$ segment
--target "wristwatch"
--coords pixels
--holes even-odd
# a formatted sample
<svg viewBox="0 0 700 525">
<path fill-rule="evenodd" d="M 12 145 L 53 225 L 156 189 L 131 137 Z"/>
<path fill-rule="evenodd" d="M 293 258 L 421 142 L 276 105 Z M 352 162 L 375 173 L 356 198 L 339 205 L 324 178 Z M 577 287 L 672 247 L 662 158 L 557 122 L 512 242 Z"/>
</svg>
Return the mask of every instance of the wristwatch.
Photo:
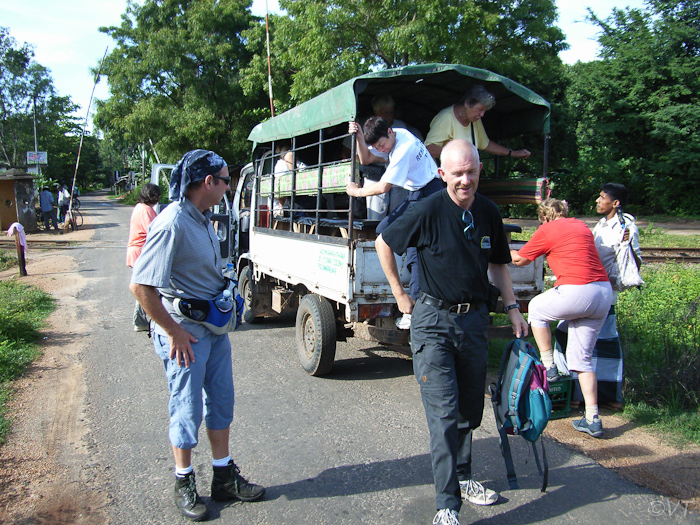
<svg viewBox="0 0 700 525">
<path fill-rule="evenodd" d="M 519 309 L 520 307 L 518 303 L 516 301 L 516 303 L 509 305 L 505 307 L 505 311 L 506 313 L 513 309 Z"/>
</svg>

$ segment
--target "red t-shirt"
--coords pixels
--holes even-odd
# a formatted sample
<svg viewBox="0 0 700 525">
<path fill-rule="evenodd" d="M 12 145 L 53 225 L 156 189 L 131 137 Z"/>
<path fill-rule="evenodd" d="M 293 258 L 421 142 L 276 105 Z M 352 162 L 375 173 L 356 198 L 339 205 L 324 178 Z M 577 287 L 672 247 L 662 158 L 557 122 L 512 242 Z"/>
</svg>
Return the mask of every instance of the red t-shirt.
<svg viewBox="0 0 700 525">
<path fill-rule="evenodd" d="M 519 256 L 532 260 L 544 254 L 551 269 L 557 278 L 557 285 L 579 285 L 609 280 L 606 272 L 600 260 L 592 233 L 586 224 L 574 218 L 561 218 L 556 220 L 542 224 L 531 238 L 518 252 Z"/>
</svg>

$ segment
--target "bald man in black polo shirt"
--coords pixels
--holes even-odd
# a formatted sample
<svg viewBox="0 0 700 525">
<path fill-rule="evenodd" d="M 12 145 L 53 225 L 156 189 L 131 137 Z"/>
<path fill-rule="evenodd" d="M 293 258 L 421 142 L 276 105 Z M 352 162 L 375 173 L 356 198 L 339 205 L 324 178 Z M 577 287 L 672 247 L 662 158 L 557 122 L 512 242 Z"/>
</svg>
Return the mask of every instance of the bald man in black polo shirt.
<svg viewBox="0 0 700 525">
<path fill-rule="evenodd" d="M 462 498 L 474 504 L 489 505 L 496 502 L 499 495 L 471 479 L 471 451 L 472 431 L 480 425 L 483 413 L 487 355 L 487 343 L 489 282 L 487 271 L 500 291 L 516 336 L 527 335 L 527 325 L 517 305 L 507 264 L 511 262 L 508 243 L 500 214 L 494 203 L 477 193 L 481 165 L 476 147 L 464 140 L 453 140 L 442 149 L 439 174 L 448 187 L 418 202 L 393 223 L 377 238 L 376 249 L 401 313 L 412 313 L 411 342 L 415 375 L 419 384 L 431 437 L 431 454 L 436 490 L 436 525 L 457 525 Z M 409 246 L 417 247 L 420 294 L 417 304 L 401 286 L 394 253 L 404 253 Z"/>
</svg>

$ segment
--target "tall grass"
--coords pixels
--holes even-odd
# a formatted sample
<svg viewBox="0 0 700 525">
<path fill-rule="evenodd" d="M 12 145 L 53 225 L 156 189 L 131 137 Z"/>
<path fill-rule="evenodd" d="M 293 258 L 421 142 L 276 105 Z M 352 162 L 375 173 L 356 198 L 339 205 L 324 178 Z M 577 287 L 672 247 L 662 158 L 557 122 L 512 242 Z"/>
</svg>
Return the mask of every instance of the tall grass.
<svg viewBox="0 0 700 525">
<path fill-rule="evenodd" d="M 26 369 L 30 363 L 41 354 L 37 343 L 40 337 L 39 330 L 43 325 L 47 316 L 55 309 L 55 301 L 51 296 L 37 289 L 11 281 L 1 281 L 0 286 L 0 444 L 4 442 L 7 433 L 9 429 L 9 421 L 7 417 L 7 403 L 11 394 L 10 381 L 20 376 Z"/>
<path fill-rule="evenodd" d="M 617 309 L 618 326 L 625 363 L 625 398 L 631 403 L 626 411 L 630 416 L 642 423 L 653 421 L 674 432 L 681 431 L 686 438 L 700 443 L 700 269 L 695 266 L 686 267 L 673 264 L 651 267 L 643 267 L 643 277 L 646 283 L 641 290 L 633 289 L 620 294 Z"/>
<path fill-rule="evenodd" d="M 8 252 L 2 251 L 4 252 L 0 252 L 0 271 L 6 270 L 10 268 L 18 266 L 17 255 L 13 252 Z"/>
</svg>

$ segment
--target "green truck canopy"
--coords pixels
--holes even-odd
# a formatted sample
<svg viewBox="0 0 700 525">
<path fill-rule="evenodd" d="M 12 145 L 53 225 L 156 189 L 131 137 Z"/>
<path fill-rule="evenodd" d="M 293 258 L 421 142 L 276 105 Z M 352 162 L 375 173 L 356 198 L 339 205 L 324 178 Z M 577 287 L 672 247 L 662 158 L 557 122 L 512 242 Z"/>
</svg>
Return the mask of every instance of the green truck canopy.
<svg viewBox="0 0 700 525">
<path fill-rule="evenodd" d="M 300 105 L 256 126 L 247 138 L 256 145 L 301 135 L 372 115 L 371 98 L 377 95 L 391 95 L 395 100 L 397 112 L 396 117 L 415 127 L 425 136 L 428 131 L 431 120 L 440 110 L 458 101 L 468 86 L 481 83 L 496 97 L 496 106 L 487 112 L 483 120 L 488 136 L 497 142 L 509 138 L 531 133 L 549 134 L 550 104 L 540 96 L 527 88 L 511 80 L 487 70 L 457 64 L 423 64 L 374 72 L 359 76 L 335 87 Z"/>
</svg>

